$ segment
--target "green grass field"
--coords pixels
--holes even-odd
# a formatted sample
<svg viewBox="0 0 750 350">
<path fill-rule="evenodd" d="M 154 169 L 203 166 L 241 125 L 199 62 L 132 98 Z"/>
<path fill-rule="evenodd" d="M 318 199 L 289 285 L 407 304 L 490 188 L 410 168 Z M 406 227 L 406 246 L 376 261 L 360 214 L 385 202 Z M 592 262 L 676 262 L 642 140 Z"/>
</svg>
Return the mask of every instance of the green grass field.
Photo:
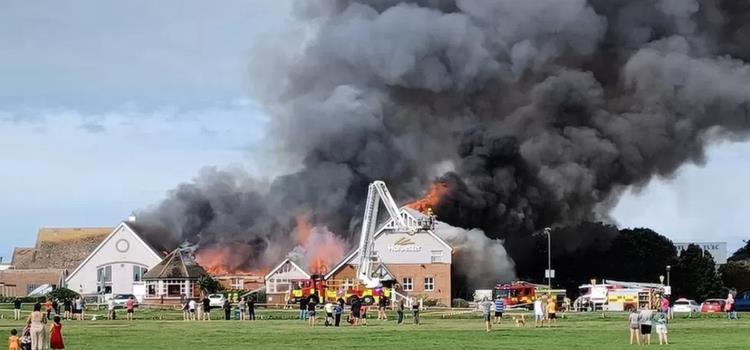
<svg viewBox="0 0 750 350">
<path fill-rule="evenodd" d="M 137 315 L 142 318 L 132 322 L 123 321 L 67 321 L 63 323 L 67 350 L 131 349 L 157 350 L 166 349 L 250 349 L 254 348 L 287 349 L 311 346 L 323 349 L 350 349 L 354 346 L 409 349 L 424 348 L 463 349 L 467 348 L 520 349 L 629 349 L 626 314 L 610 314 L 605 320 L 599 315 L 585 314 L 569 315 L 553 328 L 535 329 L 531 321 L 523 328 L 515 328 L 509 318 L 487 334 L 479 314 L 461 315 L 443 319 L 441 313 L 425 313 L 421 326 L 413 326 L 409 317 L 406 324 L 397 327 L 392 318 L 387 322 L 370 319 L 368 327 L 353 327 L 346 325 L 340 328 L 324 327 L 309 328 L 301 321 L 291 319 L 297 314 L 293 312 L 261 310 L 258 314 L 264 320 L 250 321 L 233 321 L 187 322 L 179 320 L 180 314 L 172 311 L 143 311 Z M 669 325 L 671 347 L 681 349 L 750 349 L 750 315 L 744 314 L 738 321 L 729 321 L 717 316 L 706 318 L 690 318 L 678 317 Z M 22 323 L 7 319 L 12 315 L 9 310 L 1 310 L 0 334 L 8 334 L 11 328 L 22 328 Z M 654 334 L 655 343 L 651 346 L 658 346 L 658 341 Z"/>
</svg>

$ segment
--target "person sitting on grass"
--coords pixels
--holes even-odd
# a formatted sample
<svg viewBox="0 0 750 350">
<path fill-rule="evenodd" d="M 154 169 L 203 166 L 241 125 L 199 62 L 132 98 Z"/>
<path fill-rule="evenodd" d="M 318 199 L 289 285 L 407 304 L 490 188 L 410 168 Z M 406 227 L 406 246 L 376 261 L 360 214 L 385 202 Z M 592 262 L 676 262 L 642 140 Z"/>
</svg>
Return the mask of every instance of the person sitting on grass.
<svg viewBox="0 0 750 350">
<path fill-rule="evenodd" d="M 634 341 L 640 346 L 640 340 L 639 331 L 640 325 L 639 314 L 636 308 L 633 307 L 630 314 L 628 318 L 629 322 L 630 338 L 630 345 L 633 345 Z"/>
</svg>

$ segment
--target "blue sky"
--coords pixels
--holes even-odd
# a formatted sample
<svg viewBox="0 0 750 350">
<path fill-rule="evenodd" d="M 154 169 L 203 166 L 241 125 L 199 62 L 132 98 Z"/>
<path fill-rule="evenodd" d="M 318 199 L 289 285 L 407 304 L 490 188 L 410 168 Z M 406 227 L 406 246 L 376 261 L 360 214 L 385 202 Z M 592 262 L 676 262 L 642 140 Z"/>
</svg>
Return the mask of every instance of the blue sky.
<svg viewBox="0 0 750 350">
<path fill-rule="evenodd" d="M 246 70 L 250 51 L 257 39 L 290 23 L 289 1 L 222 1 L 219 8 L 206 1 L 125 1 L 119 2 L 7 0 L 0 2 L 0 192 L 0 254 L 7 262 L 14 246 L 33 246 L 36 230 L 42 226 L 112 226 L 133 210 L 156 203 L 166 192 L 180 182 L 191 180 L 203 166 L 239 167 L 255 173 L 253 154 L 259 150 L 266 118 L 255 103 L 247 98 L 253 79 Z M 744 179 L 750 177 L 750 145 L 724 143 L 711 148 L 706 167 L 685 166 L 673 180 L 655 180 L 638 194 L 628 192 L 613 212 L 621 226 L 650 226 L 675 240 L 727 240 L 734 249 L 750 236 L 750 231 L 742 220 L 750 210 L 746 197 L 750 193 Z"/>
</svg>

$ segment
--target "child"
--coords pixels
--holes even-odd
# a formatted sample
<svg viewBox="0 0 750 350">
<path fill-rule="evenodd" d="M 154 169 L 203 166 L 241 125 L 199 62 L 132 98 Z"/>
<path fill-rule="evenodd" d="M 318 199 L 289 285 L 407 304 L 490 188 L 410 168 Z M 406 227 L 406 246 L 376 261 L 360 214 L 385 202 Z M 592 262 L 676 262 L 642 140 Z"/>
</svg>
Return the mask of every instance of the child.
<svg viewBox="0 0 750 350">
<path fill-rule="evenodd" d="M 668 345 L 668 338 L 667 321 L 665 313 L 659 313 L 655 319 L 656 327 L 656 331 L 658 335 L 659 339 L 659 345 Z"/>
<path fill-rule="evenodd" d="M 50 340 L 50 348 L 54 350 L 61 350 L 65 348 L 62 335 L 62 329 L 61 320 L 59 316 L 55 316 L 53 320 L 53 324 L 51 329 Z"/>
<path fill-rule="evenodd" d="M 360 313 L 361 317 L 359 319 L 359 324 L 362 326 L 367 326 L 367 315 L 368 307 L 365 303 L 364 305 L 362 305 L 360 309 Z"/>
<path fill-rule="evenodd" d="M 20 339 L 21 350 L 31 350 L 31 328 L 30 323 L 27 323 L 23 330 L 22 335 Z"/>
<path fill-rule="evenodd" d="M 639 333 L 640 325 L 639 314 L 635 307 L 631 311 L 629 318 L 630 341 L 630 345 L 633 345 L 634 339 L 639 346 L 640 344 L 640 338 Z"/>
<path fill-rule="evenodd" d="M 8 340 L 8 349 L 11 350 L 20 350 L 20 338 L 16 335 L 18 334 L 16 329 L 12 329 L 10 332 L 11 335 Z"/>
<path fill-rule="evenodd" d="M 336 327 L 340 327 L 341 315 L 343 311 L 343 301 L 337 304 L 336 305 L 334 310 L 335 318 L 335 322 L 334 326 Z"/>
</svg>

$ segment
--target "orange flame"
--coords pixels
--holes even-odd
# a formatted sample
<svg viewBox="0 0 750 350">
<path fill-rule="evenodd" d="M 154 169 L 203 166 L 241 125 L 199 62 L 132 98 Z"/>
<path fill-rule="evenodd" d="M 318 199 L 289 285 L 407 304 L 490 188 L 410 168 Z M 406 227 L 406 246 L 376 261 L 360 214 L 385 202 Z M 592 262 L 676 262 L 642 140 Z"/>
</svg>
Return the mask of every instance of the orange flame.
<svg viewBox="0 0 750 350">
<path fill-rule="evenodd" d="M 447 183 L 443 182 L 435 182 L 431 184 L 429 189 L 427 193 L 424 197 L 413 202 L 407 204 L 406 206 L 410 208 L 414 209 L 422 213 L 427 212 L 429 208 L 433 210 L 439 204 L 441 200 L 450 190 L 450 188 Z"/>
<path fill-rule="evenodd" d="M 296 236 L 297 242 L 304 250 L 309 272 L 313 274 L 324 274 L 328 272 L 331 266 L 343 257 L 345 248 L 345 243 L 324 227 L 312 227 L 309 222 L 309 217 L 306 215 L 300 215 L 296 217 L 297 224 L 296 231 Z"/>
<path fill-rule="evenodd" d="M 232 242 L 206 248 L 201 248 L 195 252 L 195 261 L 200 265 L 210 274 L 215 276 L 220 275 L 255 274 L 259 272 L 250 270 L 245 267 L 248 257 L 254 254 L 253 247 L 239 242 Z"/>
</svg>

